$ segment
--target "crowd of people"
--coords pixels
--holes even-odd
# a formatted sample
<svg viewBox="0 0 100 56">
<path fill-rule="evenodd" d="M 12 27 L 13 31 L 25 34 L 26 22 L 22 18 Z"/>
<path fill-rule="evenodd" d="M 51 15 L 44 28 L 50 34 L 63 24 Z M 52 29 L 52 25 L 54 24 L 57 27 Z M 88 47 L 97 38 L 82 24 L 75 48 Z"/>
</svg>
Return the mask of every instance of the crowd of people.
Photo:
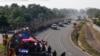
<svg viewBox="0 0 100 56">
<path fill-rule="evenodd" d="M 50 45 L 48 46 L 46 41 L 41 40 L 41 41 L 38 40 L 32 36 L 28 35 L 25 33 L 17 33 L 18 34 L 14 35 L 11 41 L 11 45 L 10 43 L 11 47 L 9 48 L 14 48 L 15 52 L 15 55 L 18 56 L 57 56 L 57 53 L 55 49 L 52 53 L 52 49 Z M 65 56 L 65 52 L 61 54 L 61 56 Z M 24 37 L 25 37 L 23 41 L 22 37 Z M 24 35 L 22 36 L 21 34 L 22 34 Z M 31 39 L 29 38 L 32 37 Z M 28 37 L 28 38 L 27 39 L 27 37 Z"/>
<path fill-rule="evenodd" d="M 48 56 L 51 51 L 51 47 L 49 45 L 48 49 L 46 45 L 42 45 L 41 43 L 29 42 L 31 41 L 19 44 L 17 48 L 16 49 L 16 55 L 21 56 L 19 55 L 28 56 Z"/>
</svg>

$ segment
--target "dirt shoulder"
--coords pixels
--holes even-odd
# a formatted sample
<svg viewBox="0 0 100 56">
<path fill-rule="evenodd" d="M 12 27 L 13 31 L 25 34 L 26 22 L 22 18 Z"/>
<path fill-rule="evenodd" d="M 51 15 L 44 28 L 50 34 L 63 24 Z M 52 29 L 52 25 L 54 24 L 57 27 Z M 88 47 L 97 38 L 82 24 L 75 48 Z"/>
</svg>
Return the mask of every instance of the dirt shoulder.
<svg viewBox="0 0 100 56">
<path fill-rule="evenodd" d="M 93 28 L 91 28 L 91 32 L 92 32 L 95 39 L 100 46 L 100 32 Z"/>
<path fill-rule="evenodd" d="M 100 52 L 96 50 L 95 48 L 97 48 L 97 47 L 99 48 L 97 45 L 99 44 L 96 42 L 95 38 L 93 37 L 93 35 L 90 29 L 89 29 L 89 27 L 86 26 L 86 24 L 83 24 L 79 31 L 75 31 L 75 32 L 78 32 L 78 37 L 76 33 L 72 32 L 73 33 L 71 37 L 72 37 L 72 40 L 76 45 L 79 46 L 82 50 L 90 54 L 90 56 L 100 56 Z M 74 34 L 76 34 L 75 36 Z M 94 46 L 96 46 L 94 47 Z M 74 40 L 74 41 L 73 40 Z M 95 44 L 96 43 L 96 44 Z"/>
<path fill-rule="evenodd" d="M 94 37 L 94 36 L 89 26 L 86 26 L 85 35 L 87 37 L 85 37 L 90 46 L 94 49 L 100 52 L 100 45 L 99 45 Z"/>
</svg>

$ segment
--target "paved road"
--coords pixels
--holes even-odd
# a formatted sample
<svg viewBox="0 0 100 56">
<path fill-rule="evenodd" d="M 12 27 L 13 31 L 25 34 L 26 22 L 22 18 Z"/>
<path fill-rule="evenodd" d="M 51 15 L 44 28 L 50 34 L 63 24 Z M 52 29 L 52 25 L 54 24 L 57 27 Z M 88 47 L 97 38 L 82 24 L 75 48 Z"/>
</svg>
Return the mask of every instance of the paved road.
<svg viewBox="0 0 100 56">
<path fill-rule="evenodd" d="M 70 34 L 73 28 L 72 29 L 72 25 L 68 25 L 64 27 L 59 27 L 60 30 L 55 30 L 49 29 L 41 33 L 37 36 L 36 37 L 40 40 L 45 39 L 43 40 L 47 40 L 49 45 L 51 45 L 52 49 L 52 50 L 56 50 L 57 52 L 57 56 L 60 56 L 61 53 L 65 51 L 66 52 L 66 56 L 89 56 L 87 54 L 73 44 L 70 37 Z"/>
</svg>

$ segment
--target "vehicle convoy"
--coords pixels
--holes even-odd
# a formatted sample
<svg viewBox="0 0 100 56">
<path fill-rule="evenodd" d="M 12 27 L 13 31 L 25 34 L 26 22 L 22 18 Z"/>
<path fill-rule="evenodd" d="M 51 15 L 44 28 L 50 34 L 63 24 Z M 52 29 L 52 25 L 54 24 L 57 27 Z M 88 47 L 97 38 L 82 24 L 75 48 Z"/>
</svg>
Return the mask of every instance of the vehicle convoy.
<svg viewBox="0 0 100 56">
<path fill-rule="evenodd" d="M 22 32 L 14 34 L 10 41 L 9 41 L 7 49 L 8 50 L 12 48 L 14 49 L 14 54 L 17 56 L 39 56 L 46 55 L 47 56 L 48 54 L 49 53 L 45 51 L 47 51 L 46 47 L 47 49 L 47 42 L 43 40 L 41 41 L 38 40 L 33 36 L 25 32 Z"/>
</svg>

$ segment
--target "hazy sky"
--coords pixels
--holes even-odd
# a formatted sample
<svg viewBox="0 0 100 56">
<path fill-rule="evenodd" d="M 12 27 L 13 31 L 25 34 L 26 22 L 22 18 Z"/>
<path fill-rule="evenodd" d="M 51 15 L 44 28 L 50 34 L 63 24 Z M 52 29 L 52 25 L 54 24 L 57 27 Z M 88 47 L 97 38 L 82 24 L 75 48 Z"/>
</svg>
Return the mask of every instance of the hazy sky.
<svg viewBox="0 0 100 56">
<path fill-rule="evenodd" d="M 69 8 L 82 9 L 89 7 L 98 8 L 100 9 L 100 0 L 0 0 L 0 5 L 4 6 L 6 4 L 11 5 L 13 3 L 18 3 L 20 5 L 25 4 L 23 5 L 33 4 L 31 3 L 39 4 L 43 6 L 45 6 L 49 8 Z"/>
</svg>

